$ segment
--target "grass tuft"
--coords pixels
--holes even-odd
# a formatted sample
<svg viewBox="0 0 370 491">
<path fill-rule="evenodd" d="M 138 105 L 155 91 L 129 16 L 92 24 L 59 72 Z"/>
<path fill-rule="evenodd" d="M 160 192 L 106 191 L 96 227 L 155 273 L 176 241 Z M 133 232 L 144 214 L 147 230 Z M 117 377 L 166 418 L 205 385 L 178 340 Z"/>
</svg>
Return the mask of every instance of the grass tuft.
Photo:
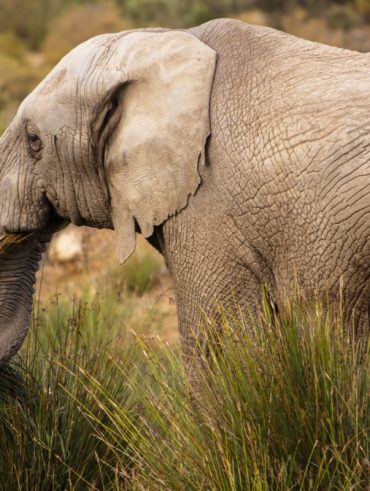
<svg viewBox="0 0 370 491">
<path fill-rule="evenodd" d="M 123 293 L 127 292 L 135 294 L 140 296 L 149 291 L 158 283 L 161 269 L 161 264 L 156 256 L 149 252 L 145 252 L 142 254 L 133 256 L 128 262 L 112 271 L 109 271 L 109 284 L 115 291 Z"/>
<path fill-rule="evenodd" d="M 32 334 L 22 357 L 0 373 L 0 489 L 103 490 L 255 490 L 366 490 L 368 485 L 369 463 L 369 352 L 355 346 L 344 328 L 341 312 L 328 312 L 319 301 L 308 307 L 299 302 L 289 303 L 276 315 L 265 301 L 262 316 L 254 320 L 232 316 L 220 309 L 221 329 L 217 329 L 208 318 L 208 344 L 197 347 L 202 371 L 189 373 L 185 368 L 178 347 L 170 347 L 142 334 L 129 337 L 117 320 L 111 300 L 93 300 L 89 305 L 79 303 L 67 304 L 57 300 L 54 306 L 37 316 Z"/>
<path fill-rule="evenodd" d="M 29 237 L 30 239 L 31 234 L 6 234 L 1 236 L 0 237 L 0 254 L 6 253 L 7 252 L 13 248 L 21 244 L 27 240 Z"/>
<path fill-rule="evenodd" d="M 103 390 L 108 391 L 121 408 L 134 416 L 134 404 L 132 395 L 116 364 L 112 363 L 110 356 L 115 356 L 128 368 L 135 366 L 130 358 L 134 356 L 127 343 L 126 349 L 120 331 L 114 331 L 105 324 L 106 312 L 95 304 L 64 303 L 57 299 L 47 312 L 42 312 L 34 321 L 33 329 L 21 357 L 2 370 L 0 376 L 0 490 L 30 490 L 40 489 L 57 490 L 116 489 L 123 488 L 130 472 L 131 461 L 120 456 L 118 469 L 115 448 L 106 444 L 105 426 L 110 424 L 106 414 L 96 402 L 96 394 Z M 85 380 L 87 374 L 102 382 L 86 385 L 82 391 L 80 381 Z M 116 348 L 117 340 L 121 346 L 118 354 Z M 121 441 L 121 452 L 125 444 Z"/>
<path fill-rule="evenodd" d="M 146 395 L 141 402 L 144 409 L 139 425 L 132 426 L 132 420 L 119 410 L 111 411 L 112 399 L 106 391 L 100 402 L 111 419 L 116 441 L 128 441 L 136 463 L 136 489 L 239 490 L 284 490 L 289 489 L 312 490 L 366 489 L 369 469 L 369 380 L 368 351 L 365 358 L 345 334 L 340 316 L 330 315 L 319 302 L 310 310 L 299 304 L 289 305 L 279 317 L 270 311 L 266 302 L 263 316 L 250 327 L 243 318 L 234 319 L 223 313 L 222 332 L 212 329 L 207 350 L 199 346 L 203 369 L 198 378 L 196 390 L 189 385 L 189 376 L 177 352 L 155 353 L 145 340 L 141 345 L 149 367 L 148 378 L 137 378 L 131 385 L 133 392 Z"/>
</svg>

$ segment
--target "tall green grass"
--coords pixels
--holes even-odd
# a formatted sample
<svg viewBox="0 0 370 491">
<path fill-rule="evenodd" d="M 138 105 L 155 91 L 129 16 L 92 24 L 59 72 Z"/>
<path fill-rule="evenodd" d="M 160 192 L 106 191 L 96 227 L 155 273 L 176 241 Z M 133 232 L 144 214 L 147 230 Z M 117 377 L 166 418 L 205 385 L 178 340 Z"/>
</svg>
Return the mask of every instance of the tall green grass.
<svg viewBox="0 0 370 491">
<path fill-rule="evenodd" d="M 126 481 L 132 462 L 120 456 L 119 461 L 113 447 L 107 445 L 104 426 L 109 421 L 105 411 L 97 402 L 98 391 L 92 386 L 81 387 L 77 380 L 84 380 L 84 372 L 102 380 L 104 387 L 119 404 L 121 410 L 133 415 L 134 402 L 132 393 L 116 364 L 107 356 L 107 352 L 126 367 L 129 372 L 134 366 L 132 344 L 113 321 L 111 304 L 94 301 L 88 305 L 76 302 L 69 303 L 56 299 L 55 303 L 36 316 L 25 348 L 20 357 L 0 372 L 0 489 L 5 491 L 22 490 L 55 490 L 120 489 Z M 99 427 L 94 423 L 99 419 Z"/>
<path fill-rule="evenodd" d="M 150 374 L 149 378 L 135 378 L 130 385 L 133 392 L 140 393 L 145 386 L 144 411 L 139 423 L 132 424 L 132 419 L 118 409 L 112 412 L 112 397 L 106 391 L 99 400 L 112 420 L 116 442 L 127 442 L 137 464 L 133 489 L 208 490 L 366 490 L 369 482 L 369 378 L 368 353 L 359 352 L 345 333 L 340 315 L 329 314 L 319 303 L 308 309 L 298 303 L 288 305 L 283 314 L 277 315 L 271 312 L 266 301 L 263 316 L 252 324 L 249 320 L 223 315 L 222 332 L 210 329 L 210 341 L 206 351 L 199 346 L 203 369 L 198 376 L 198 388 L 189 386 L 187 373 L 177 352 L 155 353 L 145 341 L 141 346 L 146 356 Z M 126 367 L 118 364 L 125 378 Z M 125 447 L 121 458 L 127 456 Z"/>
<path fill-rule="evenodd" d="M 60 304 L 40 314 L 22 360 L 1 373 L 0 446 L 0 489 L 41 489 L 224 490 L 367 490 L 369 471 L 369 351 L 359 351 L 344 328 L 340 312 L 328 312 L 319 301 L 308 307 L 298 302 L 287 304 L 278 315 L 272 312 L 266 300 L 262 317 L 253 320 L 222 313 L 222 329 L 208 328 L 209 342 L 207 348 L 198 346 L 202 369 L 197 375 L 197 387 L 189 383 L 189 375 L 182 362 L 179 346 L 168 346 L 140 333 L 133 338 L 119 332 L 121 324 L 109 297 L 86 306 Z"/>
</svg>

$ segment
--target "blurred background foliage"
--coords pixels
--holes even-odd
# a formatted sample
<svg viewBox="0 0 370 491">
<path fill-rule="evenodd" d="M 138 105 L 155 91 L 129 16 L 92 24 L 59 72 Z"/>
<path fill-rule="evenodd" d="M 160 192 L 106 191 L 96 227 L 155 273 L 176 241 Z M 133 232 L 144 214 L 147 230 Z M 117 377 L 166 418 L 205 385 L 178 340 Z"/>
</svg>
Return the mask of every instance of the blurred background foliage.
<svg viewBox="0 0 370 491">
<path fill-rule="evenodd" d="M 235 17 L 247 22 L 271 26 L 311 40 L 362 51 L 370 51 L 370 0 L 0 0 L 0 134 L 10 120 L 19 103 L 60 58 L 77 44 L 99 33 L 119 31 L 140 26 L 165 26 L 177 28 L 183 28 L 198 24 L 218 17 Z"/>
</svg>

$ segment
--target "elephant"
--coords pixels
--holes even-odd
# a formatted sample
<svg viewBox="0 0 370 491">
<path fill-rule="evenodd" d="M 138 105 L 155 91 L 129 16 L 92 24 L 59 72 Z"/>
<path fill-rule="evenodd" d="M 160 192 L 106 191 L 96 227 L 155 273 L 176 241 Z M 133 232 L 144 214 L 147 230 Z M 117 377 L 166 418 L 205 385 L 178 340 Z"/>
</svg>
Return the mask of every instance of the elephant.
<svg viewBox="0 0 370 491">
<path fill-rule="evenodd" d="M 220 304 L 258 314 L 262 300 L 261 285 L 265 285 L 276 308 L 298 283 L 304 298 L 327 293 L 336 301 L 341 284 L 347 312 L 359 332 L 366 330 L 370 293 L 370 56 L 307 41 L 270 28 L 250 25 L 232 19 L 217 19 L 187 30 L 151 28 L 101 35 L 86 41 L 67 54 L 23 102 L 0 141 L 0 228 L 3 233 L 31 234 L 32 239 L 0 258 L 0 363 L 5 363 L 20 347 L 28 329 L 32 300 L 32 287 L 38 260 L 52 234 L 67 223 L 115 229 L 119 262 L 123 262 L 134 252 L 137 232 L 142 234 L 163 256 L 174 281 L 179 327 L 185 352 L 191 351 L 198 339 L 203 343 L 202 315 L 217 321 Z"/>
</svg>

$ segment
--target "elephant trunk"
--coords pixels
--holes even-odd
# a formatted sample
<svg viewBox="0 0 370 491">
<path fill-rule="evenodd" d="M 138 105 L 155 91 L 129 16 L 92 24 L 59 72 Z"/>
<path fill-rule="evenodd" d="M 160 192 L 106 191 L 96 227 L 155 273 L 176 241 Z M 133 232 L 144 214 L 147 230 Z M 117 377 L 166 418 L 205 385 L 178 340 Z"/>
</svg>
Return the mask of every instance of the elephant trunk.
<svg viewBox="0 0 370 491">
<path fill-rule="evenodd" d="M 45 249 L 50 237 L 45 235 L 34 236 L 18 246 L 14 246 L 11 250 L 0 255 L 0 366 L 5 364 L 19 349 L 28 331 L 31 316 L 32 306 L 32 300 L 35 280 L 35 276 L 42 253 Z"/>
</svg>

